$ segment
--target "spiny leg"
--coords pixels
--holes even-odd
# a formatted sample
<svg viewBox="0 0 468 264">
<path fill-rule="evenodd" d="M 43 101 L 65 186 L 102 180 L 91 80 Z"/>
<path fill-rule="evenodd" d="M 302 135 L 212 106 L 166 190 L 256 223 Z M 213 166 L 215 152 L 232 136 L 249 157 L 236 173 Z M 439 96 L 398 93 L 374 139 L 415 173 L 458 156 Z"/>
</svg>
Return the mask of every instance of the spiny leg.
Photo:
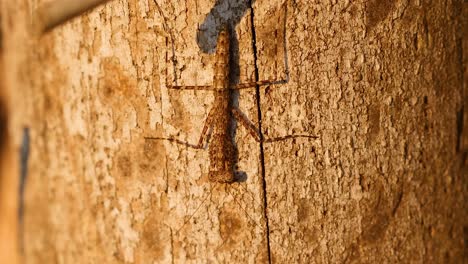
<svg viewBox="0 0 468 264">
<path fill-rule="evenodd" d="M 256 87 L 257 86 L 274 85 L 285 84 L 289 81 L 287 79 L 285 80 L 267 80 L 255 82 L 242 83 L 235 85 L 231 86 L 230 89 L 235 90 L 247 89 Z M 215 88 L 211 85 L 195 86 L 177 85 L 175 86 L 171 85 L 167 85 L 167 88 L 173 90 L 207 90 L 211 91 L 222 90 L 224 89 Z"/>
<path fill-rule="evenodd" d="M 284 84 L 288 83 L 288 79 L 284 79 L 280 80 L 264 80 L 256 82 L 252 82 L 242 83 L 235 85 L 231 86 L 230 89 L 235 90 L 247 89 L 256 87 L 257 86 L 275 85 Z M 211 85 L 192 86 L 182 85 L 170 85 L 168 84 L 166 85 L 168 89 L 177 90 L 210 90 L 214 91 L 218 90 L 222 90 L 225 88 L 219 89 L 220 88 L 215 88 Z"/>
<path fill-rule="evenodd" d="M 282 84 L 286 84 L 288 81 L 288 79 L 283 79 L 285 80 L 266 80 L 255 82 L 241 83 L 236 85 L 231 88 L 232 89 L 238 90 L 243 89 L 253 88 L 257 86 L 274 85 Z"/>
<path fill-rule="evenodd" d="M 259 130 L 248 118 L 239 108 L 235 107 L 233 108 L 232 109 L 232 113 L 235 119 L 245 127 L 250 134 L 256 141 L 260 142 L 260 132 Z"/>
<path fill-rule="evenodd" d="M 201 135 L 197 144 L 196 145 L 188 142 L 182 141 L 173 137 L 167 137 L 169 138 L 161 137 L 145 137 L 145 140 L 165 140 L 196 149 L 201 149 L 205 148 L 205 147 L 204 143 L 208 144 L 211 133 L 212 126 L 212 122 L 213 108 L 208 115 L 203 128 L 202 131 Z"/>
<path fill-rule="evenodd" d="M 168 89 L 177 90 L 215 90 L 211 85 L 195 86 L 190 86 L 180 85 L 174 86 L 170 85 L 166 85 Z"/>
<path fill-rule="evenodd" d="M 235 107 L 236 108 L 232 108 L 232 112 L 237 121 L 243 125 L 249 132 L 254 138 L 257 142 L 261 141 L 265 143 L 268 143 L 280 141 L 297 138 L 310 138 L 314 139 L 318 138 L 317 136 L 309 135 L 298 134 L 294 135 L 287 135 L 282 137 L 270 138 L 265 138 L 264 136 L 262 141 L 261 138 L 259 129 L 248 119 L 248 118 L 239 108 Z"/>
</svg>

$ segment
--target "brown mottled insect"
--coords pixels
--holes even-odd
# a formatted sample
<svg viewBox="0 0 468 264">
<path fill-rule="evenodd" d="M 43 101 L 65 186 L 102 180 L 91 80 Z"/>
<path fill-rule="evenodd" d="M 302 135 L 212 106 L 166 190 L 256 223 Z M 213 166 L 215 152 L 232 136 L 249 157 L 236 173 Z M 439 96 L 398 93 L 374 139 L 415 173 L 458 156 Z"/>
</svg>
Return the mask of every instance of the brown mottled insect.
<svg viewBox="0 0 468 264">
<path fill-rule="evenodd" d="M 235 126 L 232 125 L 234 121 L 241 123 L 258 142 L 270 142 L 299 137 L 316 138 L 315 136 L 301 135 L 291 135 L 280 138 L 268 139 L 263 139 L 258 128 L 257 129 L 247 117 L 234 103 L 235 99 L 234 90 L 254 87 L 258 85 L 273 84 L 273 82 L 263 81 L 238 85 L 231 83 L 229 74 L 230 72 L 230 45 L 229 32 L 226 28 L 221 31 L 217 41 L 216 60 L 214 67 L 213 86 L 169 86 L 170 89 L 195 90 L 213 90 L 215 94 L 214 104 L 208 115 L 204 125 L 200 139 L 196 145 L 181 141 L 174 138 L 145 138 L 148 139 L 163 139 L 188 146 L 197 149 L 203 149 L 210 139 L 209 151 L 210 163 L 209 181 L 223 183 L 231 183 L 236 180 L 237 150 L 234 139 L 235 130 Z"/>
</svg>

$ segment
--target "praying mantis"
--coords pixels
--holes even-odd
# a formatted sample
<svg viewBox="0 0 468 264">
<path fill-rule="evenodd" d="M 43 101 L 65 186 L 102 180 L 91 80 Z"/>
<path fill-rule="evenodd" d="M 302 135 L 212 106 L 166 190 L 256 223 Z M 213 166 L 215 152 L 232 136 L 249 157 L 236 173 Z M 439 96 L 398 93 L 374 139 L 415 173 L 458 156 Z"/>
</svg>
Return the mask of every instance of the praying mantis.
<svg viewBox="0 0 468 264">
<path fill-rule="evenodd" d="M 257 142 L 266 143 L 296 138 L 317 138 L 316 136 L 308 135 L 289 135 L 278 138 L 265 138 L 261 132 L 234 103 L 235 100 L 234 91 L 240 89 L 245 89 L 265 85 L 270 85 L 287 82 L 287 80 L 277 81 L 261 81 L 248 83 L 238 84 L 233 83 L 230 79 L 230 36 L 232 31 L 226 25 L 221 31 L 218 37 L 215 56 L 213 84 L 209 86 L 174 86 L 168 85 L 168 89 L 187 90 L 210 90 L 214 92 L 214 103 L 207 117 L 198 142 L 194 144 L 182 141 L 173 137 L 146 137 L 145 140 L 166 140 L 189 147 L 196 149 L 204 149 L 207 145 L 209 148 L 210 168 L 208 177 L 211 182 L 224 183 L 233 183 L 238 179 L 239 174 L 237 170 L 237 157 L 238 155 L 234 137 L 236 126 L 231 125 L 236 122 L 240 123 L 252 136 Z"/>
</svg>

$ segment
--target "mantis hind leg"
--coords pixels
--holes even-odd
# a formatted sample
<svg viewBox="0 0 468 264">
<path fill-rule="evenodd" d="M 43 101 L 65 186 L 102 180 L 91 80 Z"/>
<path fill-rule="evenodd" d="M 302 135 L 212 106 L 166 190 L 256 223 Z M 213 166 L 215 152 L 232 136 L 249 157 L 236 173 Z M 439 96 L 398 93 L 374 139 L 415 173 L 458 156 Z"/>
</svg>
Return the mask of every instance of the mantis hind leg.
<svg viewBox="0 0 468 264">
<path fill-rule="evenodd" d="M 241 83 L 236 85 L 232 85 L 229 89 L 236 90 L 241 90 L 245 89 L 254 88 L 257 86 L 262 86 L 275 85 L 284 84 L 288 83 L 288 79 L 282 79 L 280 80 L 265 80 L 254 82 Z M 210 85 L 197 86 L 177 85 L 172 85 L 166 84 L 167 88 L 173 90 L 202 90 L 215 91 L 224 90 L 224 88 L 220 89 L 221 88 L 215 88 L 214 86 Z"/>
<path fill-rule="evenodd" d="M 212 117 L 213 113 L 211 112 L 214 110 L 211 110 L 205 122 L 203 127 L 202 132 L 198 141 L 197 144 L 195 144 L 188 142 L 183 141 L 176 138 L 172 136 L 168 137 L 146 137 L 143 139 L 148 140 L 165 140 L 188 147 L 196 149 L 203 149 L 208 145 L 212 129 L 212 123 L 213 119 Z"/>
<path fill-rule="evenodd" d="M 266 80 L 254 82 L 241 83 L 234 86 L 230 89 L 239 90 L 244 89 L 253 88 L 257 86 L 274 85 L 284 84 L 288 83 L 288 79 L 284 79 L 280 80 Z"/>
<path fill-rule="evenodd" d="M 211 86 L 193 86 L 177 85 L 175 86 L 171 85 L 167 85 L 168 90 L 169 89 L 176 90 L 216 90 Z"/>
<path fill-rule="evenodd" d="M 317 136 L 302 134 L 287 135 L 285 136 L 273 138 L 267 138 L 263 135 L 262 135 L 260 131 L 248 118 L 238 107 L 232 109 L 233 116 L 234 116 L 237 121 L 243 125 L 257 142 L 269 143 L 274 142 L 297 138 L 309 138 L 314 139 L 318 138 Z"/>
</svg>

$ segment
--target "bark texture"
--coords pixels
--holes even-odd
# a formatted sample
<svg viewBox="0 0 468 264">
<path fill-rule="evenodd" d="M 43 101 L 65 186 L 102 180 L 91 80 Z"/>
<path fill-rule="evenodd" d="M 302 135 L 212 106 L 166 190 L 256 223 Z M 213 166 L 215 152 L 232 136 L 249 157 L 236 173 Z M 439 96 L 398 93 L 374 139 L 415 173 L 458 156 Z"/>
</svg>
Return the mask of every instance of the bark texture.
<svg viewBox="0 0 468 264">
<path fill-rule="evenodd" d="M 24 126 L 30 127 L 32 145 L 26 199 L 24 259 L 27 263 L 171 263 L 199 262 L 300 263 L 460 263 L 465 262 L 467 146 L 466 42 L 463 25 L 467 7 L 463 1 L 384 0 L 356 1 L 254 1 L 254 16 L 241 0 L 218 1 L 216 12 L 210 13 L 216 1 L 120 0 L 110 2 L 39 39 L 29 40 L 25 26 L 16 25 L 17 38 L 10 41 L 13 75 L 13 129 L 18 132 Z M 239 106 L 254 124 L 261 127 L 264 137 L 274 138 L 292 134 L 318 135 L 317 140 L 299 139 L 260 144 L 238 123 L 236 136 L 239 158 L 239 170 L 244 172 L 245 181 L 228 185 L 208 182 L 209 161 L 208 150 L 196 150 L 166 141 L 145 140 L 145 137 L 174 137 L 196 144 L 214 99 L 212 91 L 170 90 L 167 85 L 211 85 L 214 57 L 201 51 L 212 51 L 217 36 L 211 30 L 229 19 L 236 24 L 236 61 L 231 65 L 240 83 L 267 80 L 289 79 L 287 83 L 240 90 L 238 97 Z M 46 1 L 10 1 L 1 8 L 19 8 L 7 16 L 28 21 L 29 10 Z"/>
</svg>

